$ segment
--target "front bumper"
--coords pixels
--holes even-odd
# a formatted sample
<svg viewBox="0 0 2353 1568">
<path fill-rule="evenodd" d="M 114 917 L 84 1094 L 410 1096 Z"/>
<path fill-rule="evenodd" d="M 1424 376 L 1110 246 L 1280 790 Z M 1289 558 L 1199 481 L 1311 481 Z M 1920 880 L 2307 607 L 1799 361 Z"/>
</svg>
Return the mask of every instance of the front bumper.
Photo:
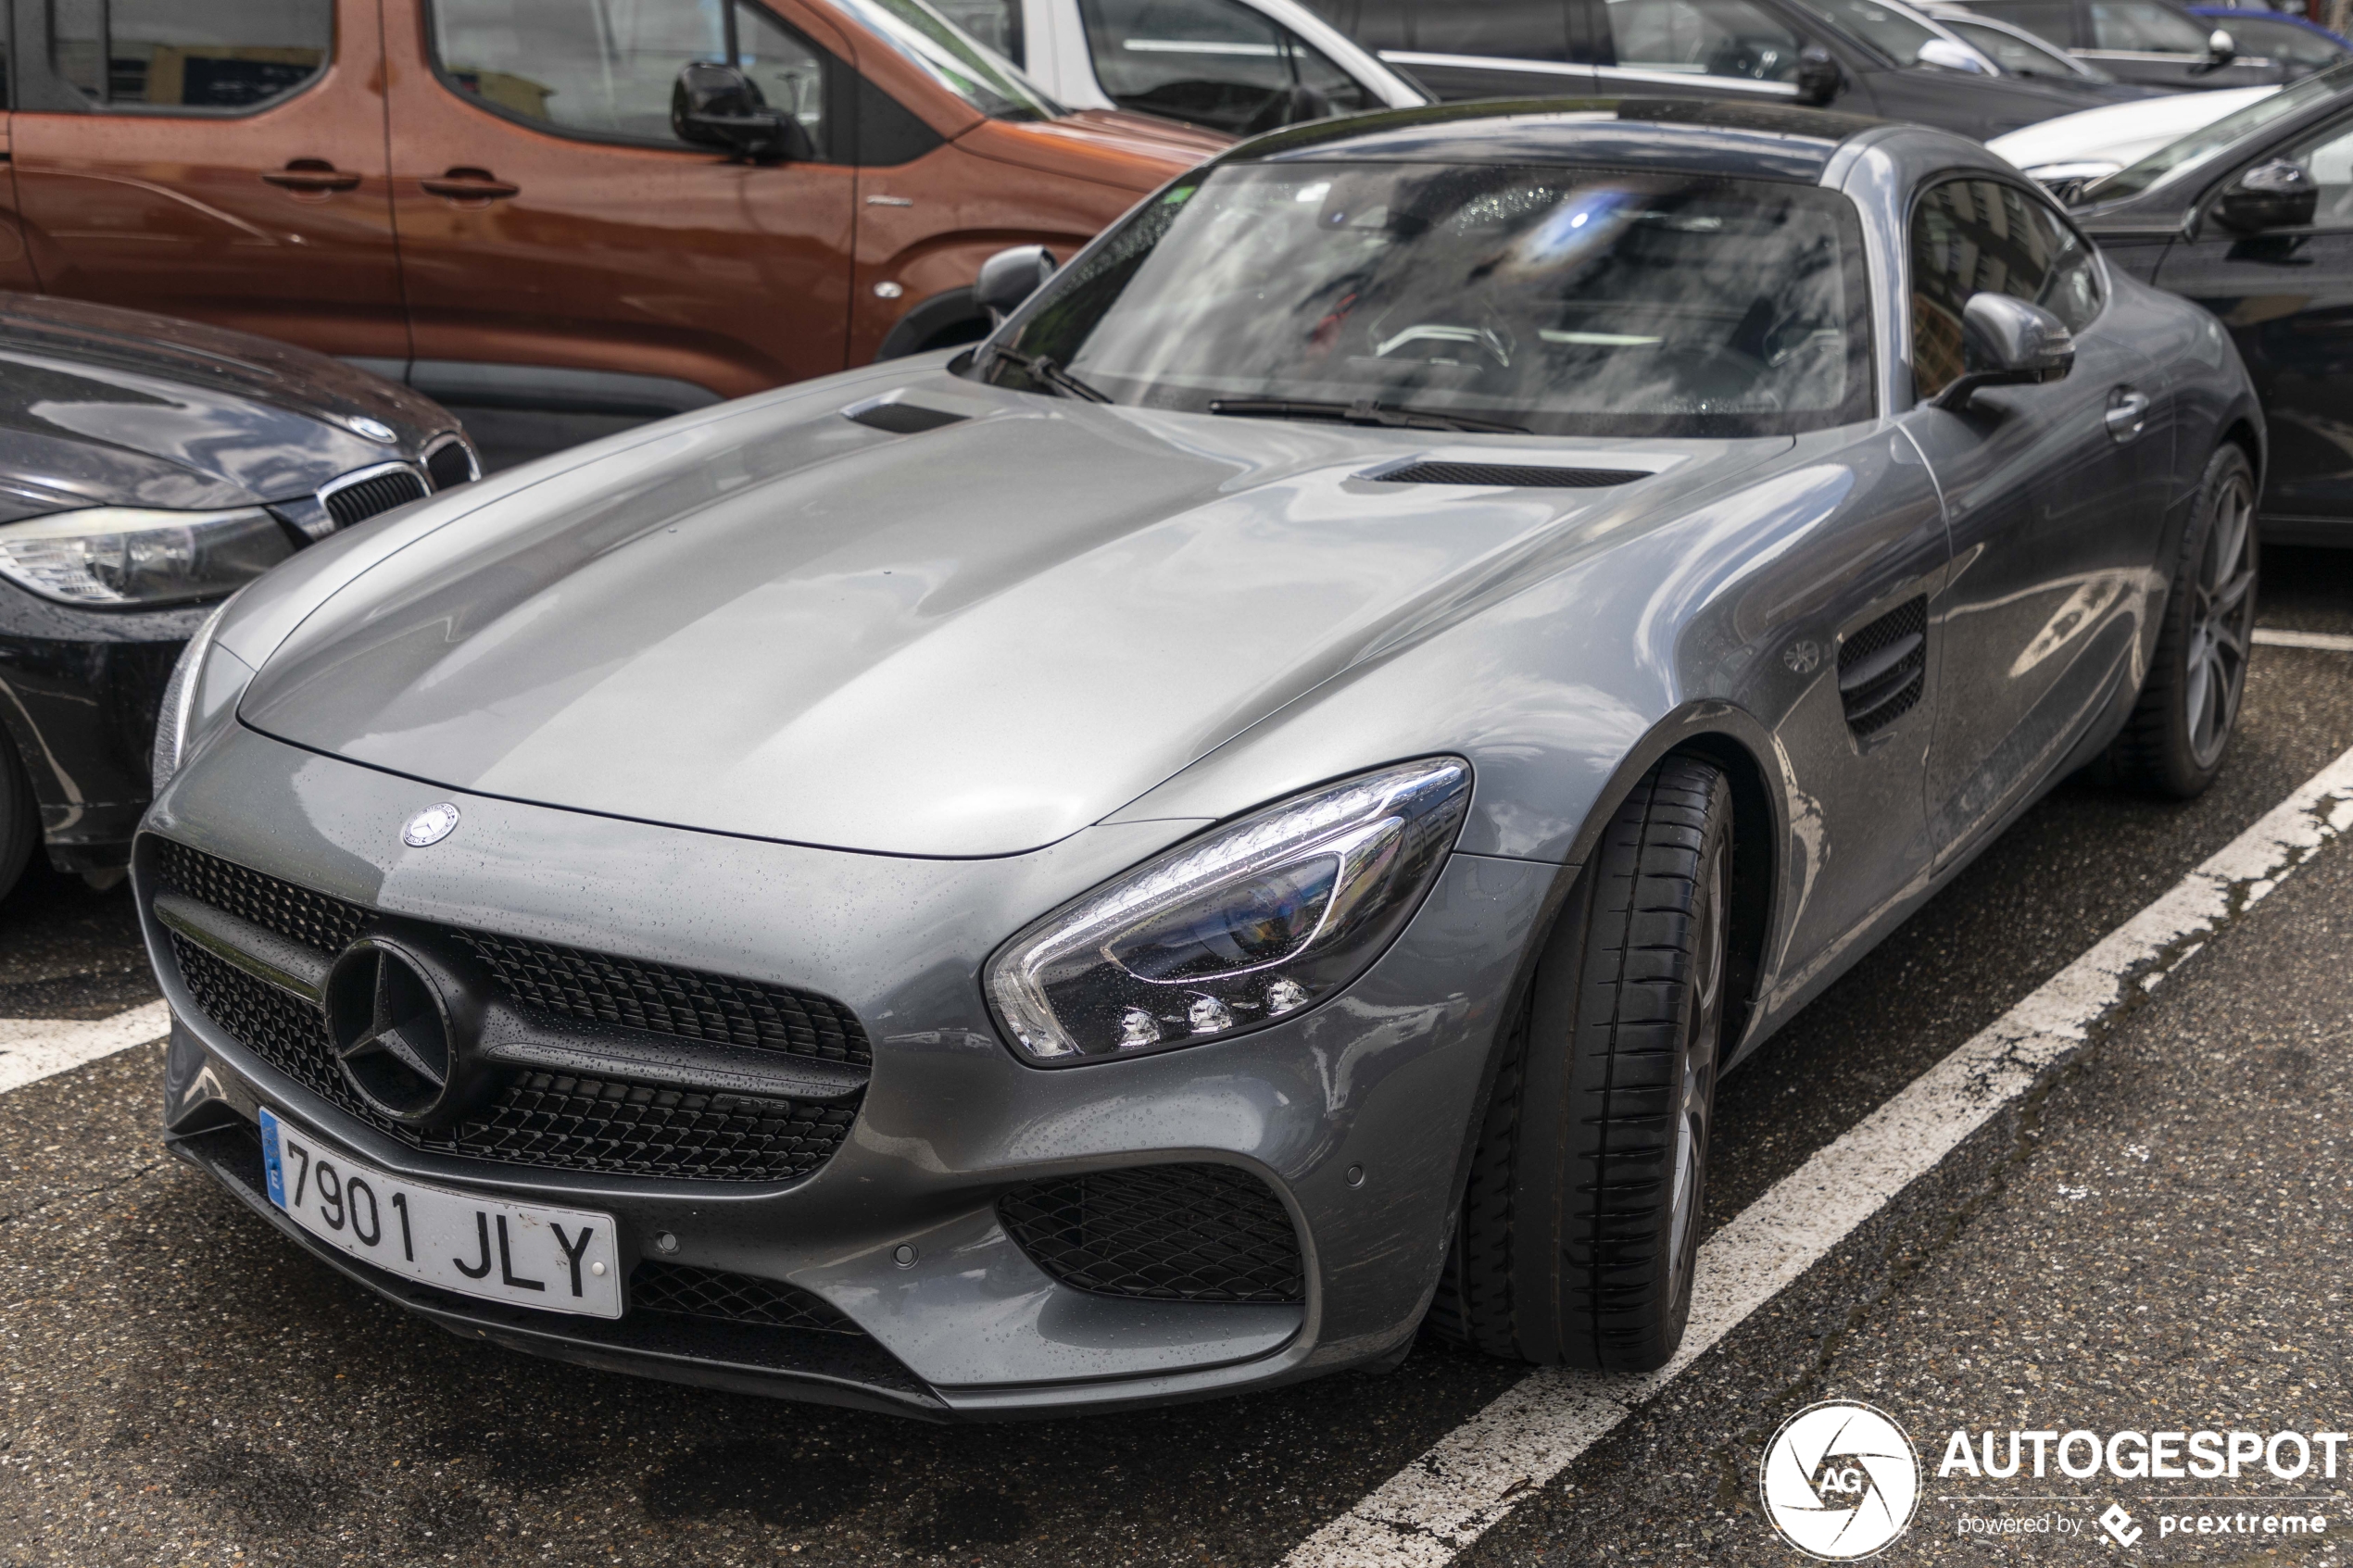
<svg viewBox="0 0 2353 1568">
<path fill-rule="evenodd" d="M 870 1075 L 853 1123 L 814 1173 L 784 1183 L 665 1179 L 460 1157 L 397 1138 L 335 1105 L 244 1045 L 195 1004 L 155 910 L 155 859 L 144 847 L 134 868 L 150 948 L 175 1014 L 166 1107 L 176 1147 L 259 1209 L 252 1119 L 262 1103 L 372 1162 L 422 1181 L 613 1212 L 629 1266 L 651 1255 L 656 1234 L 676 1238 L 662 1262 L 782 1283 L 840 1312 L 855 1334 L 810 1335 L 633 1311 L 611 1324 L 468 1300 L 407 1284 L 314 1247 L 332 1266 L 450 1329 L 539 1353 L 684 1381 L 954 1418 L 1117 1408 L 1259 1387 L 1384 1356 L 1414 1333 L 1435 1283 L 1469 1133 L 1527 940 L 1560 867 L 1457 855 L 1399 942 L 1347 993 L 1295 1021 L 1252 1035 L 1148 1058 L 1044 1072 L 1020 1064 L 997 1038 L 975 978 L 997 942 L 1051 907 L 1198 829 L 1190 821 L 1100 827 L 1029 855 L 978 861 L 912 860 L 725 837 L 451 793 L 237 731 L 211 743 L 157 803 L 151 831 L 236 864 L 385 914 L 820 993 L 851 1008 L 873 1040 Z M 1295 1231 L 1303 1286 L 1296 1301 L 1153 1299 L 1076 1287 L 1051 1274 L 1009 1232 L 1000 1201 L 1042 1181 L 1177 1164 L 1231 1167 L 1270 1188 Z M 460 830 L 432 849 L 405 848 L 399 827 L 420 809 L 447 797 L 461 807 Z"/>
</svg>

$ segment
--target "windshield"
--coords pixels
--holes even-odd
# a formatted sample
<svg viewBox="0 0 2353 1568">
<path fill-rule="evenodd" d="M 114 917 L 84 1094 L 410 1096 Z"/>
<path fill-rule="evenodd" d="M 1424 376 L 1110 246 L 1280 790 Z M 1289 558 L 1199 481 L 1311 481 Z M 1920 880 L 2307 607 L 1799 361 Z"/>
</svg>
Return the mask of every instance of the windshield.
<svg viewBox="0 0 2353 1568">
<path fill-rule="evenodd" d="M 980 357 L 980 373 L 1008 385 L 1194 411 L 1304 415 L 1314 410 L 1235 407 L 1271 400 L 1315 405 L 1328 417 L 1367 418 L 1385 410 L 1561 434 L 1721 436 L 1791 433 L 1870 416 L 1866 274 L 1858 220 L 1845 197 L 1813 186 L 1593 169 L 1402 164 L 1230 165 L 1165 194 L 1055 280 Z"/>
<path fill-rule="evenodd" d="M 940 83 L 987 117 L 1003 119 L 1052 119 L 1065 112 L 1008 60 L 986 47 L 922 0 L 837 0 L 840 6 Z"/>
<path fill-rule="evenodd" d="M 1909 67 L 1918 64 L 1920 47 L 1940 35 L 1917 19 L 1869 0 L 1799 0 L 1800 6 L 1848 30 L 1897 64 Z"/>
<path fill-rule="evenodd" d="M 2221 157 L 2246 135 L 2296 114 L 2314 104 L 2332 98 L 2353 81 L 2353 65 L 2312 75 L 2245 107 L 2156 151 L 2133 164 L 2084 188 L 2076 205 L 2105 202 L 2138 194 L 2165 181 L 2183 176 Z"/>
</svg>

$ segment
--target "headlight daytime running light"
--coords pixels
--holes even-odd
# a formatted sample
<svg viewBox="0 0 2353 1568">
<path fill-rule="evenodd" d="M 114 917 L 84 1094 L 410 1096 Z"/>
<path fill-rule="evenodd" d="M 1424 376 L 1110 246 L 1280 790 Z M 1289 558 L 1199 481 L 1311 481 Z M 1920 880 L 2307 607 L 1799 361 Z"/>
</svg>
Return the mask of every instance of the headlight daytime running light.
<svg viewBox="0 0 2353 1568">
<path fill-rule="evenodd" d="M 1044 917 L 1010 940 L 988 964 L 985 981 L 988 1000 L 1019 1055 L 1035 1065 L 1059 1066 L 1167 1050 L 1246 1033 L 1316 1005 L 1356 979 L 1394 939 L 1431 886 L 1466 812 L 1472 774 L 1463 759 L 1441 756 L 1385 768 L 1294 797 L 1176 847 Z"/>
<path fill-rule="evenodd" d="M 182 761 L 204 684 L 205 669 L 218 629 L 233 598 L 212 610 L 182 651 L 165 689 L 151 759 L 152 792 L 159 796 Z"/>
<path fill-rule="evenodd" d="M 211 511 L 188 511 L 98 506 L 0 525 L 0 574 L 44 598 L 93 608 L 145 607 L 204 599 L 231 593 L 294 553 L 294 540 L 272 514 L 259 507 Z"/>
</svg>

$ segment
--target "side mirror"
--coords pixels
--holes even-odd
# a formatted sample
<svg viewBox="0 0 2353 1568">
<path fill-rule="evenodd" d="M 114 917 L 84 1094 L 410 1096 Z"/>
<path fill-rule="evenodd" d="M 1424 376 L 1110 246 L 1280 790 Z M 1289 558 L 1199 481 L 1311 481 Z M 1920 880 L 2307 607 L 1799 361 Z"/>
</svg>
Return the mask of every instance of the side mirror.
<svg viewBox="0 0 2353 1568">
<path fill-rule="evenodd" d="M 757 84 L 735 68 L 709 63 L 691 63 L 681 69 L 673 84 L 671 116 L 672 131 L 682 141 L 761 163 L 810 155 L 812 149 L 806 132 L 792 118 L 768 106 Z"/>
<path fill-rule="evenodd" d="M 1059 266 L 1055 257 L 1045 246 L 1033 245 L 1007 249 L 991 256 L 981 267 L 975 288 L 976 301 L 989 311 L 994 320 L 1002 320 L 1048 281 Z"/>
<path fill-rule="evenodd" d="M 2239 53 L 2233 35 L 2225 30 L 2218 28 L 2209 33 L 2207 43 L 2207 57 L 2192 69 L 2192 74 L 2202 75 L 2221 69 L 2233 62 Z"/>
<path fill-rule="evenodd" d="M 1799 52 L 1794 81 L 1799 103 L 1816 107 L 1827 105 L 1845 84 L 1843 70 L 1829 52 L 1818 45 L 1808 45 Z"/>
<path fill-rule="evenodd" d="M 1932 38 L 1920 45 L 1916 56 L 1917 62 L 1951 70 L 1974 74 L 1995 74 L 1989 67 L 1989 63 L 1978 51 L 1956 41 L 1941 38 Z"/>
<path fill-rule="evenodd" d="M 1962 335 L 1964 373 L 1936 396 L 1933 406 L 1954 412 L 1965 411 L 1976 392 L 1994 386 L 2045 383 L 2062 379 L 2070 372 L 2076 351 L 2070 330 L 2046 310 L 2007 295 L 1982 291 L 1970 297 L 1964 307 Z"/>
<path fill-rule="evenodd" d="M 2309 225 L 2316 218 L 2318 185 L 2307 169 L 2285 159 L 2272 159 L 2251 168 L 2223 194 L 2216 212 L 2220 221 L 2228 228 L 2245 233 Z"/>
</svg>

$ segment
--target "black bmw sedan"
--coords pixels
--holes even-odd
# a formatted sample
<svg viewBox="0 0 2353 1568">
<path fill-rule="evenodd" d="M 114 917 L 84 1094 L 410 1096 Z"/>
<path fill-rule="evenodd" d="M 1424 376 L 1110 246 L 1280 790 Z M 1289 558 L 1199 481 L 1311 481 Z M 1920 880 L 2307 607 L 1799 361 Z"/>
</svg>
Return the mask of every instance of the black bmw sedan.
<svg viewBox="0 0 2353 1568">
<path fill-rule="evenodd" d="M 2078 220 L 2116 268 L 2205 306 L 2228 328 L 2249 370 L 2270 421 L 2274 453 L 2261 498 L 2261 524 L 2268 542 L 2353 546 L 2353 61 L 2297 82 L 2082 189 L 2074 198 Z"/>
<path fill-rule="evenodd" d="M 182 645 L 220 600 L 314 539 L 479 474 L 479 458 L 453 417 L 431 400 L 331 358 L 251 336 L 159 317 L 45 297 L 0 293 L 0 894 L 6 893 L 41 844 L 57 869 L 119 880 L 134 828 L 151 796 L 151 749 L 167 683 Z"/>
</svg>

